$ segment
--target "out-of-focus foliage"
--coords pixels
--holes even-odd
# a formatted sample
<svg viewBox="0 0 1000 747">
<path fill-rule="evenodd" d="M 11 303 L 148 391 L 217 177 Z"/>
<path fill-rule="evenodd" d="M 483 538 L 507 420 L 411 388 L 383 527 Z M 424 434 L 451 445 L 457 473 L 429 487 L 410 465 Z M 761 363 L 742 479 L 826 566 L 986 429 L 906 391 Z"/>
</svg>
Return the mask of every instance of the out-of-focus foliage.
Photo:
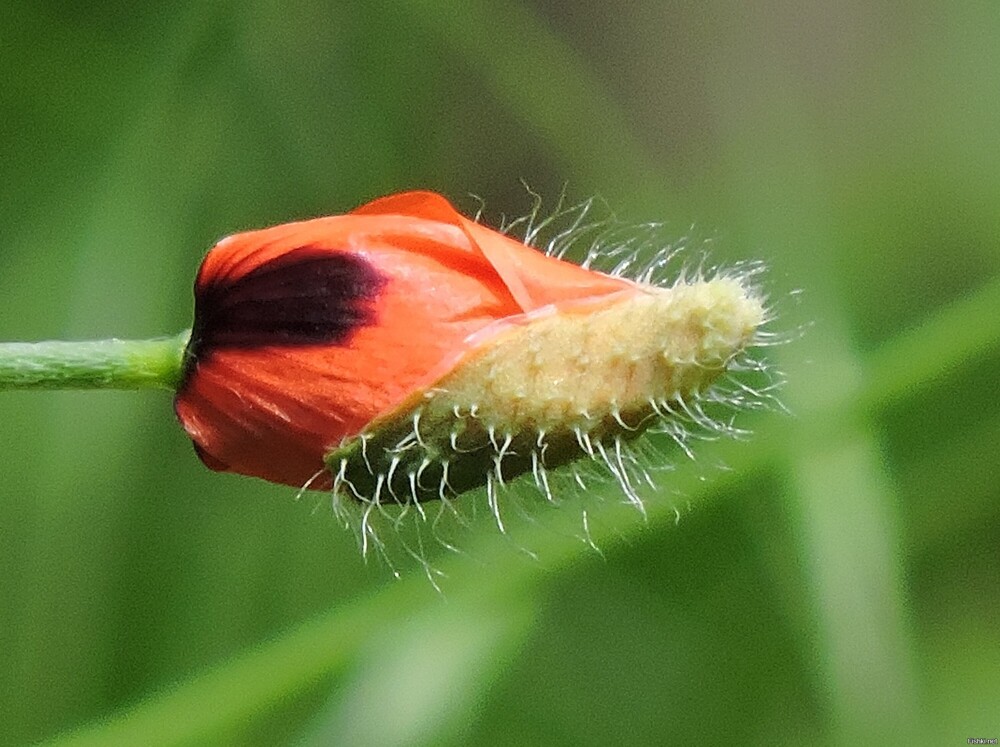
<svg viewBox="0 0 1000 747">
<path fill-rule="evenodd" d="M 810 325 L 802 339 L 772 352 L 790 380 L 783 397 L 794 415 L 758 418 L 755 440 L 705 449 L 697 465 L 678 460 L 646 522 L 613 504 L 596 516 L 603 559 L 574 537 L 581 517 L 573 502 L 551 515 L 549 530 L 517 525 L 505 542 L 487 520 L 474 524 L 463 546 L 471 557 L 442 555 L 444 600 L 410 562 L 397 582 L 379 562 L 362 563 L 353 538 L 333 522 L 326 498 L 205 471 L 172 418 L 169 398 L 153 393 L 0 394 L 0 744 L 20 744 L 69 733 L 95 744 L 656 744 L 714 739 L 761 744 L 955 743 L 1000 735 L 1000 488 L 997 318 L 1000 312 L 1000 20 L 993 2 L 737 3 L 466 2 L 286 3 L 87 4 L 8 2 L 0 13 L 0 340 L 172 334 L 190 323 L 192 276 L 206 247 L 231 231 L 345 209 L 378 194 L 414 187 L 438 188 L 472 211 L 482 197 L 489 215 L 515 214 L 531 205 L 520 179 L 546 197 L 602 195 L 623 220 L 668 220 L 668 234 L 714 236 L 714 260 L 764 259 L 780 329 Z"/>
</svg>

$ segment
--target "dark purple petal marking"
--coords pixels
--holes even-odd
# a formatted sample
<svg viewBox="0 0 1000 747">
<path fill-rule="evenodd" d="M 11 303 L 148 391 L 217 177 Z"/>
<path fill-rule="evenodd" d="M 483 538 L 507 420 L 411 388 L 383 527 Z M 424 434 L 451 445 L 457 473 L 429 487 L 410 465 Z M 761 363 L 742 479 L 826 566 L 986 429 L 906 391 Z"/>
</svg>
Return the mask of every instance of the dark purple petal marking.
<svg viewBox="0 0 1000 747">
<path fill-rule="evenodd" d="M 387 281 L 364 257 L 347 252 L 334 252 L 313 247 L 302 247 L 288 252 L 234 280 L 218 279 L 196 288 L 195 319 L 188 349 L 189 360 L 203 358 L 219 347 L 245 349 L 266 346 L 344 345 L 354 331 L 375 321 L 374 301 Z"/>
</svg>

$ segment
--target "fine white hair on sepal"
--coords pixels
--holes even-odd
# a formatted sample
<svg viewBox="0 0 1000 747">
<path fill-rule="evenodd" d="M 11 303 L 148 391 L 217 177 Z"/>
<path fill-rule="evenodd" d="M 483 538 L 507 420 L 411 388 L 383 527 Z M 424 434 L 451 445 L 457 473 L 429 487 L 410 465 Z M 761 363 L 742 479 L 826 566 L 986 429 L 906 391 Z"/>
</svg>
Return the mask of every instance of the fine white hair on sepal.
<svg viewBox="0 0 1000 747">
<path fill-rule="evenodd" d="M 432 561 L 436 553 L 462 553 L 462 534 L 486 520 L 502 535 L 511 536 L 513 524 L 541 522 L 550 509 L 580 511 L 578 539 L 597 550 L 591 529 L 600 512 L 594 503 L 615 494 L 642 519 L 651 501 L 667 501 L 679 520 L 685 499 L 672 493 L 668 474 L 679 460 L 698 460 L 698 441 L 750 436 L 739 415 L 749 410 L 783 409 L 778 394 L 783 379 L 764 355 L 767 347 L 788 341 L 789 335 L 769 330 L 776 314 L 762 287 L 766 267 L 759 261 L 717 266 L 710 262 L 706 244 L 692 250 L 690 236 L 673 243 L 664 242 L 662 224 L 625 225 L 601 215 L 596 198 L 568 205 L 563 192 L 554 210 L 544 214 L 539 196 L 529 190 L 534 205 L 525 216 L 501 222 L 503 231 L 552 256 L 574 260 L 582 266 L 631 281 L 636 293 L 584 313 L 539 315 L 480 349 L 432 386 L 327 454 L 335 515 L 356 534 L 363 555 L 380 555 L 396 574 L 399 552 L 415 561 L 436 588 L 442 577 Z"/>
</svg>

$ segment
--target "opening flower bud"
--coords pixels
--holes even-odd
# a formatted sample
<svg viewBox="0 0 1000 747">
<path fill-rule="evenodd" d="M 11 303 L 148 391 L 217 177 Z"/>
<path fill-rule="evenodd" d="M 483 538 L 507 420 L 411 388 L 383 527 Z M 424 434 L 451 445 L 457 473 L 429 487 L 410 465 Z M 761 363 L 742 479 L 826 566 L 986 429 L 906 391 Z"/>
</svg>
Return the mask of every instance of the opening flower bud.
<svg viewBox="0 0 1000 747">
<path fill-rule="evenodd" d="M 220 242 L 206 257 L 195 285 L 195 321 L 174 409 L 207 466 L 293 485 L 330 488 L 365 502 L 412 502 L 449 497 L 530 471 L 546 492 L 545 471 L 582 457 L 600 458 L 629 492 L 628 471 L 619 466 L 621 445 L 676 412 L 684 413 L 753 339 L 766 314 L 760 299 L 735 278 L 701 279 L 664 288 L 595 272 L 545 254 L 464 217 L 439 195 L 418 191 L 381 199 L 349 213 L 235 235 Z"/>
</svg>

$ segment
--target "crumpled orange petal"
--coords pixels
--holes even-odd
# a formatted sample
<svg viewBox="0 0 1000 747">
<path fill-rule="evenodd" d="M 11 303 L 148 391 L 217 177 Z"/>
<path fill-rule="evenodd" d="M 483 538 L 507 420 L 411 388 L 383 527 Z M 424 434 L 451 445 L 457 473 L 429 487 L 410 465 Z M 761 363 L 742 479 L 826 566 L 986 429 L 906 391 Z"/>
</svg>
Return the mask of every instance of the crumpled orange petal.
<svg viewBox="0 0 1000 747">
<path fill-rule="evenodd" d="M 346 215 L 313 219 L 235 235 L 222 240 L 206 255 L 195 285 L 196 311 L 184 378 L 175 398 L 175 412 L 208 467 L 297 486 L 325 487 L 324 454 L 437 379 L 486 333 L 546 307 L 616 294 L 635 285 L 548 256 L 460 215 L 442 196 L 428 192 L 409 192 L 376 200 Z"/>
</svg>

